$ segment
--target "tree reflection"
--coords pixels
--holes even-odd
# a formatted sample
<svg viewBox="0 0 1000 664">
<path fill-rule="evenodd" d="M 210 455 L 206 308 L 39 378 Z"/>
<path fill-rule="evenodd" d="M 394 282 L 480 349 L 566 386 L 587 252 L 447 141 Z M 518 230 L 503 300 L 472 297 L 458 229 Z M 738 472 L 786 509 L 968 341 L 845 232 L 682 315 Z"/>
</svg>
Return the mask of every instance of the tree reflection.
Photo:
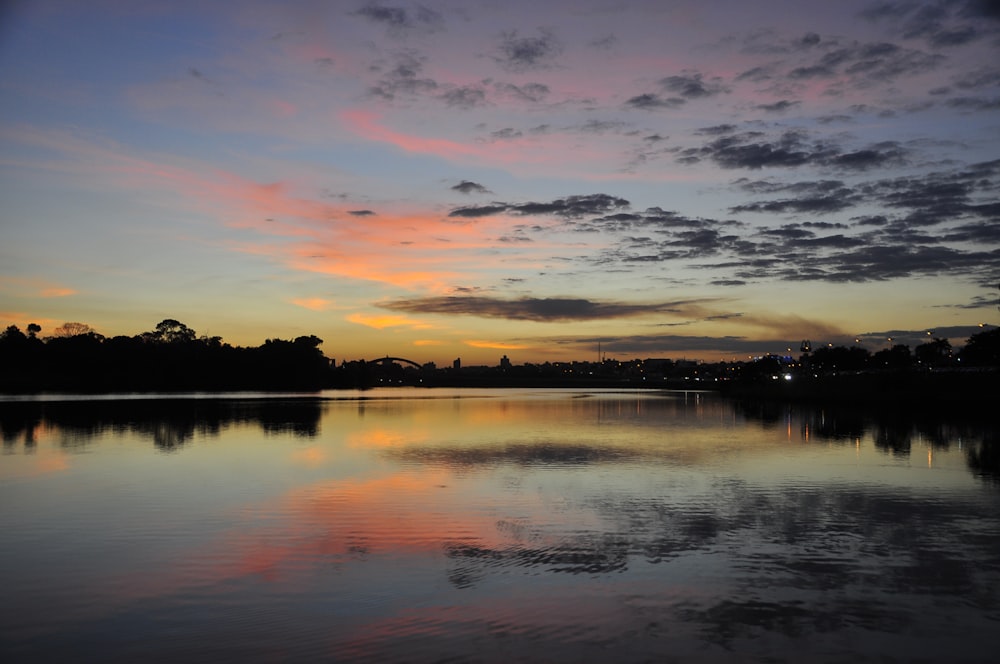
<svg viewBox="0 0 1000 664">
<path fill-rule="evenodd" d="M 943 413 L 937 410 L 916 410 L 898 407 L 874 409 L 840 404 L 833 406 L 815 406 L 743 399 L 733 401 L 734 411 L 751 422 L 758 422 L 763 429 L 773 429 L 778 423 L 798 420 L 801 438 L 831 442 L 844 442 L 860 440 L 870 435 L 875 448 L 893 457 L 908 458 L 916 441 L 937 450 L 948 450 L 955 444 L 965 449 L 969 468 L 975 475 L 1000 482 L 1000 447 L 994 427 L 983 413 L 964 411 L 953 413 Z"/>
<path fill-rule="evenodd" d="M 65 448 L 81 448 L 108 433 L 133 435 L 151 440 L 158 450 L 168 452 L 179 450 L 196 437 L 212 438 L 233 425 L 258 426 L 267 435 L 290 435 L 313 438 L 318 434 L 322 400 L 308 398 L 288 399 L 212 399 L 151 398 L 142 399 L 48 402 L 0 402 L 0 429 L 5 449 L 10 449 L 21 439 L 27 446 L 35 441 L 39 428 L 48 427 L 58 431 L 59 445 Z"/>
<path fill-rule="evenodd" d="M 966 449 L 967 462 L 971 471 L 978 476 L 982 477 L 999 486 L 1000 486 L 1000 434 L 995 430 L 989 430 L 978 443 L 972 441 L 968 443 Z"/>
</svg>

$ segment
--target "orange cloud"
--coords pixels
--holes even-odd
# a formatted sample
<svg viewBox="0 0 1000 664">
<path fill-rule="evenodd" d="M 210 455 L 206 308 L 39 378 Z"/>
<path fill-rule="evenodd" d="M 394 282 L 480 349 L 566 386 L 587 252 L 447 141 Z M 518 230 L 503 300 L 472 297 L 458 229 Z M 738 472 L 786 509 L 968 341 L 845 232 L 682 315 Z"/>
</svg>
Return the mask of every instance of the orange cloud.
<svg viewBox="0 0 1000 664">
<path fill-rule="evenodd" d="M 492 349 L 509 350 L 517 350 L 531 348 L 527 345 L 484 340 L 464 340 L 463 343 L 471 347 L 478 348 Z"/>
<path fill-rule="evenodd" d="M 383 329 L 391 327 L 410 327 L 414 329 L 430 329 L 434 326 L 403 316 L 384 314 L 378 314 L 372 315 L 360 313 L 355 313 L 347 316 L 346 319 L 350 322 L 378 329 Z"/>
<path fill-rule="evenodd" d="M 333 304 L 332 300 L 316 297 L 311 298 L 296 298 L 291 300 L 292 303 L 298 306 L 314 311 L 325 311 Z"/>
<path fill-rule="evenodd" d="M 19 277 L 0 277 L 0 290 L 21 294 L 47 298 L 64 297 L 77 294 L 78 290 L 56 284 L 43 279 Z"/>
<path fill-rule="evenodd" d="M 40 293 L 41 296 L 46 298 L 59 297 L 64 297 L 76 294 L 79 292 L 74 289 L 61 287 L 52 287 L 43 289 Z"/>
</svg>

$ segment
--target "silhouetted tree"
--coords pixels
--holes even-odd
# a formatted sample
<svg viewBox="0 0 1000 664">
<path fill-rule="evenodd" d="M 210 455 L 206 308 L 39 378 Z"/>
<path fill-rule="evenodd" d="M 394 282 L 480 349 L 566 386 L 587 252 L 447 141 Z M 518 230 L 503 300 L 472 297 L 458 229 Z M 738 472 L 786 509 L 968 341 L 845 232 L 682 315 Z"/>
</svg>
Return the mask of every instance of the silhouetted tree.
<svg viewBox="0 0 1000 664">
<path fill-rule="evenodd" d="M 995 329 L 981 332 L 971 336 L 960 354 L 962 364 L 972 366 L 1000 366 L 1000 327 Z"/>
<path fill-rule="evenodd" d="M 937 367 L 947 365 L 951 361 L 952 348 L 950 343 L 947 339 L 935 338 L 932 341 L 921 344 L 914 349 L 914 356 L 917 361 L 923 365 Z"/>
<path fill-rule="evenodd" d="M 864 369 L 869 365 L 871 358 L 867 350 L 861 347 L 853 346 L 849 348 L 842 346 L 822 347 L 814 352 L 809 359 L 810 366 L 815 370 L 824 372 L 843 371 L 856 371 Z"/>
<path fill-rule="evenodd" d="M 95 333 L 94 329 L 89 325 L 78 322 L 66 322 L 53 330 L 53 337 L 61 338 L 78 336 L 88 334 Z"/>
<path fill-rule="evenodd" d="M 166 343 L 182 343 L 194 341 L 196 337 L 195 331 L 184 324 L 174 319 L 165 319 L 157 324 L 153 332 L 148 333 L 151 339 L 157 342 Z"/>
<path fill-rule="evenodd" d="M 886 349 L 876 352 L 872 358 L 872 365 L 876 368 L 901 370 L 912 366 L 912 358 L 909 346 L 902 344 L 897 344 L 890 349 Z"/>
</svg>

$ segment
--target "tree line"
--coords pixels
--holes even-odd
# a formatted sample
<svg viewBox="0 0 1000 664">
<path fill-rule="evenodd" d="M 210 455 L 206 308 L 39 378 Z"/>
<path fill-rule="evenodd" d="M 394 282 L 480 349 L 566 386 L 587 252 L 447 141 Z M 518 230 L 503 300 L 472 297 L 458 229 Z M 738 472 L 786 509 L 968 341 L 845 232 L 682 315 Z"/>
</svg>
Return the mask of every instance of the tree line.
<svg viewBox="0 0 1000 664">
<path fill-rule="evenodd" d="M 82 323 L 66 323 L 45 339 L 39 336 L 41 329 L 37 324 L 29 324 L 25 333 L 13 324 L 0 333 L 0 390 L 7 392 L 64 391 L 71 392 L 222 390 L 316 390 L 330 385 L 330 363 L 318 347 L 324 342 L 316 336 L 301 336 L 292 340 L 268 339 L 258 347 L 231 346 L 218 337 L 198 336 L 194 330 L 174 319 L 164 319 L 152 330 L 133 336 L 105 337 Z"/>
<path fill-rule="evenodd" d="M 65 323 L 43 339 L 39 325 L 30 323 L 24 333 L 13 324 L 0 333 L 0 391 L 10 393 L 49 391 L 79 392 L 267 390 L 311 391 L 327 388 L 362 388 L 383 385 L 575 385 L 585 381 L 626 382 L 649 386 L 648 378 L 686 380 L 692 372 L 700 381 L 733 380 L 758 384 L 790 371 L 804 375 L 893 373 L 899 375 L 918 369 L 953 369 L 961 367 L 1000 367 L 1000 327 L 973 335 L 959 352 L 954 351 L 946 339 L 931 339 L 913 349 L 899 344 L 873 353 L 861 347 L 823 346 L 801 356 L 798 361 L 772 355 L 750 362 L 700 364 L 693 368 L 666 360 L 583 364 L 586 370 L 570 371 L 567 363 L 499 367 L 483 372 L 436 368 L 431 363 L 419 369 L 389 363 L 347 362 L 335 368 L 319 348 L 323 340 L 311 334 L 290 340 L 268 339 L 258 347 L 231 346 L 218 337 L 198 336 L 194 330 L 174 319 L 164 319 L 151 330 L 134 336 L 105 337 L 83 323 Z"/>
</svg>

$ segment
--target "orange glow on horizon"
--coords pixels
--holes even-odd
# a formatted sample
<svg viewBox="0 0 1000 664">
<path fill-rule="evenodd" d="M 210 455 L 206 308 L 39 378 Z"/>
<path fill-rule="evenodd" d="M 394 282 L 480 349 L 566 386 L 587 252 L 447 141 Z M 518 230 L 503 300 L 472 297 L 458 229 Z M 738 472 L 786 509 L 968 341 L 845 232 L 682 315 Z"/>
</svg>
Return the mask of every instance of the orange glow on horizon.
<svg viewBox="0 0 1000 664">
<path fill-rule="evenodd" d="M 484 340 L 464 340 L 462 343 L 473 348 L 507 350 L 522 350 L 531 348 L 531 346 L 527 345 Z"/>
</svg>

